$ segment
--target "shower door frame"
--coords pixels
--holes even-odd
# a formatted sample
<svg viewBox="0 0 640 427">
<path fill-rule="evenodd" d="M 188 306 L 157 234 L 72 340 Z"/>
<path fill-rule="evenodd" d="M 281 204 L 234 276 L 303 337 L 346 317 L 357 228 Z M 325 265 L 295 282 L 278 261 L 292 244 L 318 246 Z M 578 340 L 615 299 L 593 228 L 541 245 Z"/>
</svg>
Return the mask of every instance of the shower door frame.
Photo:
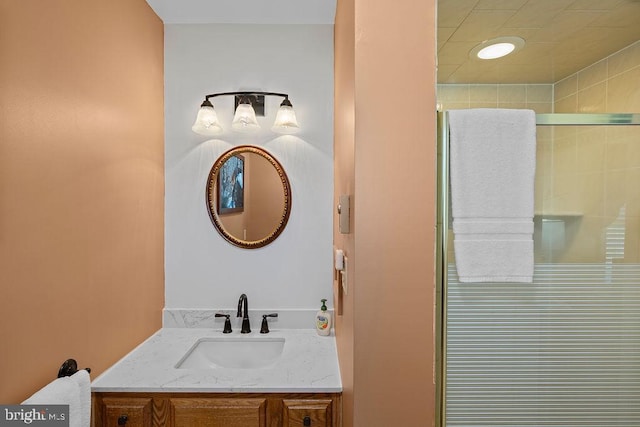
<svg viewBox="0 0 640 427">
<path fill-rule="evenodd" d="M 449 123 L 447 111 L 437 111 L 437 198 L 436 221 L 436 295 L 436 354 L 435 360 L 436 382 L 436 411 L 435 418 L 437 427 L 446 427 L 446 404 L 445 393 L 446 389 L 447 343 L 447 298 L 448 280 L 447 273 L 448 257 L 449 203 Z M 536 114 L 536 126 L 591 126 L 640 125 L 640 114 L 626 113 L 596 113 L 592 114 L 574 113 L 548 113 L 544 114 Z"/>
</svg>

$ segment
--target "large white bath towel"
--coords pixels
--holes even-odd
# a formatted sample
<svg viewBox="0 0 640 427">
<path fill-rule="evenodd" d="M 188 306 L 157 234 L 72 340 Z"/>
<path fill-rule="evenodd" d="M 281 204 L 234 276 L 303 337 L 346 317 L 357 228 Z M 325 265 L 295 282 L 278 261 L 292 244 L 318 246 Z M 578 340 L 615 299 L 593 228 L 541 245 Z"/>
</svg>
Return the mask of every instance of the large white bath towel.
<svg viewBox="0 0 640 427">
<path fill-rule="evenodd" d="M 530 110 L 502 109 L 449 110 L 451 202 L 454 237 L 454 249 L 458 274 L 461 282 L 531 282 L 533 277 L 533 229 L 536 140 L 535 113 Z"/>
</svg>

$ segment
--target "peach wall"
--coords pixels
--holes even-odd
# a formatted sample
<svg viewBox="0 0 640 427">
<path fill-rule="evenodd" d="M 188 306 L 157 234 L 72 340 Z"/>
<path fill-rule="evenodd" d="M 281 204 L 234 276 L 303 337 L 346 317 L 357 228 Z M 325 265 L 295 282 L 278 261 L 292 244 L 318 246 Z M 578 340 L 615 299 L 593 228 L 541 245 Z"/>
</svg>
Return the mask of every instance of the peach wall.
<svg viewBox="0 0 640 427">
<path fill-rule="evenodd" d="M 355 183 L 354 157 L 355 153 L 355 35 L 355 0 L 338 0 L 334 30 L 334 194 L 334 206 L 337 206 L 340 194 L 351 195 L 351 223 L 354 219 Z M 354 411 L 354 292 L 344 293 L 338 280 L 334 280 L 334 291 L 335 329 L 343 387 L 343 427 L 353 427 Z M 334 247 L 343 249 L 348 260 L 347 267 L 347 292 L 349 283 L 355 283 L 355 226 L 348 235 L 339 233 L 337 217 L 334 217 Z"/>
<path fill-rule="evenodd" d="M 92 369 L 93 378 L 160 327 L 163 292 L 163 26 L 144 0 L 114 0 L 99 2 L 79 0 L 0 1 L 0 204 L 0 269 L 2 276 L 0 339 L 0 403 L 18 403 L 54 378 L 63 360 L 72 357 Z"/>
<path fill-rule="evenodd" d="M 347 193 L 352 195 L 352 234 L 344 236 L 334 231 L 336 246 L 346 250 L 349 261 L 349 283 L 347 296 L 337 293 L 338 307 L 342 301 L 343 313 L 336 321 L 340 361 L 345 389 L 344 426 L 385 427 L 395 425 L 433 426 L 435 409 L 434 384 L 434 316 L 435 136 L 435 1 L 407 0 L 396 2 L 353 0 L 339 0 L 336 22 L 336 105 L 335 118 L 336 194 Z M 413 109 L 403 109 L 403 105 L 413 105 Z"/>
</svg>

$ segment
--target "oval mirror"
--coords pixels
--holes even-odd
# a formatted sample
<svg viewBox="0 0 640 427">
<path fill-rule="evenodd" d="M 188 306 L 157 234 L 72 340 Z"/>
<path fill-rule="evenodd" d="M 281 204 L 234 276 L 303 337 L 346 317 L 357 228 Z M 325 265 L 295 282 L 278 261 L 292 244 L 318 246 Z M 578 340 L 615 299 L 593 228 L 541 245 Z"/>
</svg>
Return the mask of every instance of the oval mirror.
<svg viewBox="0 0 640 427">
<path fill-rule="evenodd" d="M 217 231 L 230 243 L 243 248 L 257 248 L 265 246 L 275 240 L 283 230 L 289 218 L 291 207 L 291 193 L 289 181 L 284 170 L 278 161 L 263 149 L 252 146 L 238 146 L 222 154 L 213 165 L 208 176 L 206 191 L 207 206 L 210 218 Z"/>
</svg>

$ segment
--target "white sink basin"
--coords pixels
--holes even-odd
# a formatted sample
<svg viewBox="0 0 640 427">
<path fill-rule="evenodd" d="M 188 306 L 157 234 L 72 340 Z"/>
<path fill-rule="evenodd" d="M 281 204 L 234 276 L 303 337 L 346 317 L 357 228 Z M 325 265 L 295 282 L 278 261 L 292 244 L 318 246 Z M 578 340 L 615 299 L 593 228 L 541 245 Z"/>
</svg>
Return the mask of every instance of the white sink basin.
<svg viewBox="0 0 640 427">
<path fill-rule="evenodd" d="M 202 369 L 231 368 L 252 369 L 268 367 L 277 361 L 281 355 L 284 347 L 285 338 L 257 337 L 220 337 L 218 338 L 203 338 L 197 341 L 187 352 L 175 366 L 179 369 Z"/>
</svg>

